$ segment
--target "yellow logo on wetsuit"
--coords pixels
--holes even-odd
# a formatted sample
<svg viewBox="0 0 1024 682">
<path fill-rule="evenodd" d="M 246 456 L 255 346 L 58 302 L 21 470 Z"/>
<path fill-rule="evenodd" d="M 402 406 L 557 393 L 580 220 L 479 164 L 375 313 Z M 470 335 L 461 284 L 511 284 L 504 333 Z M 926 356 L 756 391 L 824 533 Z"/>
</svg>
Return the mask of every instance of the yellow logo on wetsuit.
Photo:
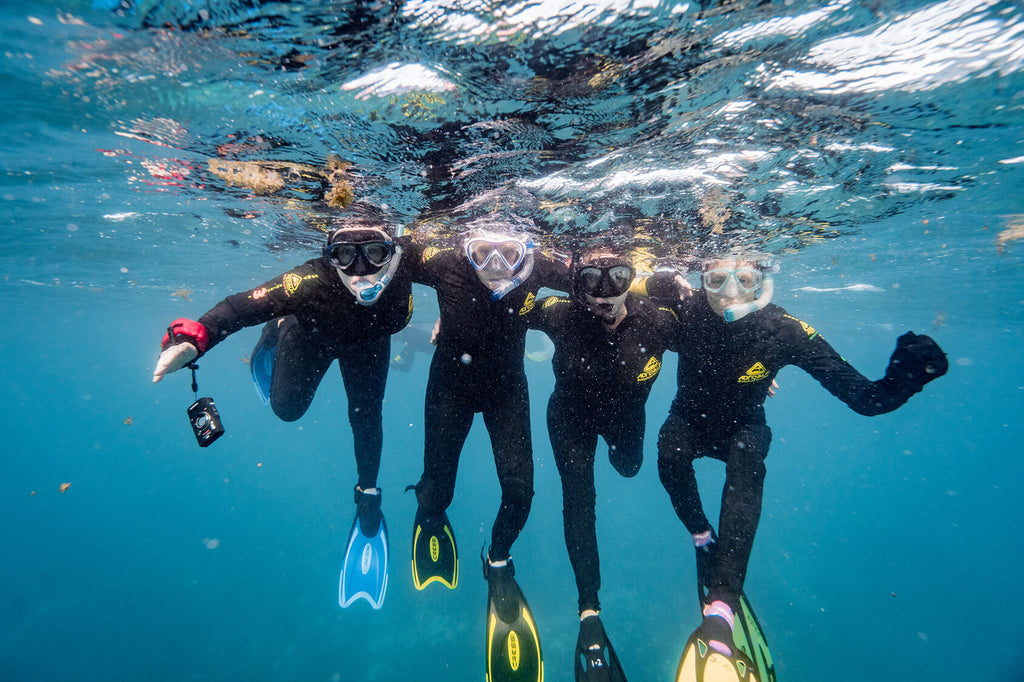
<svg viewBox="0 0 1024 682">
<path fill-rule="evenodd" d="M 738 382 L 741 383 L 753 383 L 767 378 L 769 373 L 763 363 L 757 362 L 747 370 L 745 374 L 739 377 Z"/>
<path fill-rule="evenodd" d="M 526 314 L 530 312 L 533 308 L 536 300 L 535 292 L 529 292 L 524 302 L 523 307 L 519 310 L 518 314 L 521 316 Z"/>
<path fill-rule="evenodd" d="M 672 314 L 673 318 L 678 322 L 679 320 L 678 316 L 675 311 L 670 308 L 665 307 L 661 306 L 658 306 L 658 309 L 669 313 Z"/>
<path fill-rule="evenodd" d="M 408 308 L 407 315 L 405 320 L 405 324 L 408 324 L 411 319 L 413 313 L 414 307 L 414 301 L 413 296 L 414 295 L 410 294 L 408 302 Z"/>
<path fill-rule="evenodd" d="M 542 309 L 546 309 L 551 306 L 562 303 L 568 303 L 569 300 L 562 297 L 552 296 L 545 299 L 543 304 Z"/>
<path fill-rule="evenodd" d="M 802 328 L 809 338 L 812 339 L 819 335 L 815 328 L 802 321 L 797 318 L 787 315 L 783 316 L 799 323 Z"/>
<path fill-rule="evenodd" d="M 455 249 L 449 248 L 440 248 L 431 246 L 425 248 L 422 255 L 422 262 L 425 263 L 437 256 L 445 252 L 450 252 Z"/>
<path fill-rule="evenodd" d="M 283 283 L 286 294 L 290 296 L 297 291 L 301 284 L 303 279 L 302 277 L 294 273 L 287 273 L 283 278 Z"/>
<path fill-rule="evenodd" d="M 637 380 L 638 382 L 642 382 L 654 378 L 659 372 L 662 364 L 658 358 L 652 356 L 646 364 L 642 373 L 638 375 Z"/>
</svg>

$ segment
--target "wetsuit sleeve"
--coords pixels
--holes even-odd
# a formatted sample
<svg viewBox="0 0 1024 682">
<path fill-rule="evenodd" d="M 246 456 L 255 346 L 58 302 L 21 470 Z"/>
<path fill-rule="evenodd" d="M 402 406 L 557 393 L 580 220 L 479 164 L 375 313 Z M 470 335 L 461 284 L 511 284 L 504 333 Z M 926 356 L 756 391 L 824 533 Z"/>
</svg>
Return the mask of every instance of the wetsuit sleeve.
<svg viewBox="0 0 1024 682">
<path fill-rule="evenodd" d="M 325 285 L 320 279 L 323 275 L 307 263 L 277 277 L 256 288 L 228 296 L 200 318 L 199 322 L 205 326 L 209 333 L 210 342 L 207 351 L 231 334 L 243 328 L 260 324 L 275 318 L 293 313 L 308 304 L 315 289 Z"/>
<path fill-rule="evenodd" d="M 568 298 L 557 296 L 548 296 L 539 300 L 525 317 L 527 328 L 542 331 L 552 338 L 556 328 L 560 326 L 560 322 L 571 305 Z"/>
<path fill-rule="evenodd" d="M 541 286 L 560 291 L 569 292 L 571 287 L 571 269 L 568 264 L 539 254 L 535 256 L 534 271 L 537 275 Z"/>
<path fill-rule="evenodd" d="M 429 286 L 435 287 L 443 281 L 446 270 L 451 267 L 452 259 L 457 258 L 455 249 L 447 247 L 443 248 L 412 242 L 410 241 L 403 245 L 403 261 L 408 260 L 408 266 L 411 270 L 411 278 L 413 282 Z"/>
<path fill-rule="evenodd" d="M 915 339 L 908 339 L 896 348 L 885 376 L 877 381 L 870 381 L 844 359 L 809 325 L 787 316 L 790 322 L 783 333 L 790 337 L 794 352 L 791 362 L 805 370 L 830 392 L 858 413 L 869 417 L 890 412 L 902 405 L 927 382 L 945 373 L 937 359 L 932 359 L 933 373 L 929 373 L 924 363 L 915 359 L 919 354 L 910 344 Z M 924 341 L 921 345 L 924 354 L 933 349 Z M 915 337 L 929 341 L 929 337 Z"/>
<path fill-rule="evenodd" d="M 675 271 L 658 271 L 647 277 L 638 279 L 631 288 L 631 292 L 657 300 L 660 303 L 674 302 L 679 300 L 679 287 L 674 278 L 680 274 Z"/>
</svg>

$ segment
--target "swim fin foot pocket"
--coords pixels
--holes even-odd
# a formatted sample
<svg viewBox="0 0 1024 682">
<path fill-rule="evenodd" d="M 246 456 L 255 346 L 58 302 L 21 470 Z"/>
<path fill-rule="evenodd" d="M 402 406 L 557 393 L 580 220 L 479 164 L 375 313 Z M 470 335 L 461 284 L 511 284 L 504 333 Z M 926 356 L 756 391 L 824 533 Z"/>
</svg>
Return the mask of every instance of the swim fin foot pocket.
<svg viewBox="0 0 1024 682">
<path fill-rule="evenodd" d="M 626 677 L 612 645 L 598 615 L 591 615 L 581 621 L 575 656 L 575 682 L 626 682 Z"/>
<path fill-rule="evenodd" d="M 451 589 L 456 589 L 458 582 L 458 552 L 454 534 L 446 514 L 442 512 L 434 515 L 428 515 L 418 508 L 415 520 L 412 539 L 412 572 L 414 585 L 417 590 L 422 590 L 429 584 L 437 582 Z"/>
<path fill-rule="evenodd" d="M 538 630 L 529 606 L 514 577 L 514 567 L 511 561 L 500 567 L 491 566 L 484 560 L 484 574 L 488 582 L 488 598 L 486 622 L 486 682 L 543 682 L 543 662 Z"/>
<path fill-rule="evenodd" d="M 389 548 L 387 528 L 381 509 L 381 493 L 373 494 L 363 493 L 357 489 L 355 494 L 357 509 L 347 543 L 339 583 L 339 606 L 346 608 L 359 599 L 367 600 L 374 609 L 381 609 L 386 593 L 388 578 Z"/>
</svg>

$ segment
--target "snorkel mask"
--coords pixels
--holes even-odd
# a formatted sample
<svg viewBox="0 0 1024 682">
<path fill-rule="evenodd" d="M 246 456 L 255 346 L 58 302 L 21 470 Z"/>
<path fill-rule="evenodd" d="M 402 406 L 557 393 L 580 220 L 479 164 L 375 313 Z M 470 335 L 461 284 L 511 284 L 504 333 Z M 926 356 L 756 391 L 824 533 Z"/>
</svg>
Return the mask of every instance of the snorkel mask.
<svg viewBox="0 0 1024 682">
<path fill-rule="evenodd" d="M 510 278 L 490 281 L 493 285 L 490 295 L 492 301 L 498 301 L 518 286 L 531 275 L 534 264 L 534 245 L 531 238 L 490 233 L 476 233 L 465 240 L 464 247 L 465 253 L 472 267 L 478 272 L 497 272 L 506 271 L 514 273 Z"/>
<path fill-rule="evenodd" d="M 771 300 L 774 290 L 773 274 L 778 271 L 778 265 L 768 258 L 756 259 L 742 258 L 718 259 L 722 261 L 753 262 L 752 266 L 744 266 L 733 268 L 710 268 L 703 271 L 701 276 L 702 286 L 709 295 L 723 294 L 732 298 L 760 290 L 759 294 L 753 300 L 725 307 L 720 313 L 726 322 L 733 322 L 764 308 Z"/>
<path fill-rule="evenodd" d="M 341 228 L 332 232 L 323 250 L 323 255 L 338 271 L 341 278 L 363 276 L 385 269 L 373 282 L 363 280 L 344 282 L 353 290 L 357 303 L 366 306 L 375 304 L 396 273 L 402 253 L 402 246 L 396 241 L 388 238 L 385 232 L 378 228 Z M 396 238 L 402 235 L 404 229 L 400 225 L 396 231 Z"/>
</svg>

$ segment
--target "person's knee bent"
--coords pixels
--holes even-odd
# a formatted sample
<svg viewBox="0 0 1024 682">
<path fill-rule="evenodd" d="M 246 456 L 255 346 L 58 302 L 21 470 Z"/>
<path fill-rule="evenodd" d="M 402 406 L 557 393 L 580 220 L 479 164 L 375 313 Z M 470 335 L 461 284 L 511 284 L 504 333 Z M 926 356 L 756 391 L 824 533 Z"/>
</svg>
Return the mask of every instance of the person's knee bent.
<svg viewBox="0 0 1024 682">
<path fill-rule="evenodd" d="M 660 480 L 666 485 L 673 480 L 681 473 L 692 469 L 694 461 L 697 457 L 697 453 L 688 439 L 676 429 L 663 428 L 659 435 L 658 444 L 658 467 Z"/>
<path fill-rule="evenodd" d="M 301 402 L 289 400 L 276 400 L 273 392 L 271 395 L 271 406 L 276 416 L 284 422 L 293 422 L 298 420 L 305 414 L 311 402 Z"/>
<path fill-rule="evenodd" d="M 755 481 L 763 481 L 766 474 L 765 459 L 767 455 L 771 440 L 771 432 L 768 426 L 761 425 L 748 425 L 737 433 L 731 446 L 726 469 Z"/>
<path fill-rule="evenodd" d="M 418 505 L 427 515 L 435 515 L 446 511 L 452 502 L 454 491 L 454 486 L 443 486 L 430 479 L 421 478 L 415 489 Z"/>
<path fill-rule="evenodd" d="M 519 510 L 523 513 L 528 514 L 532 504 L 532 499 L 534 495 L 534 491 L 532 486 L 529 482 L 517 477 L 512 477 L 504 479 L 500 482 L 502 493 L 502 505 L 506 507 L 513 507 Z"/>
</svg>

